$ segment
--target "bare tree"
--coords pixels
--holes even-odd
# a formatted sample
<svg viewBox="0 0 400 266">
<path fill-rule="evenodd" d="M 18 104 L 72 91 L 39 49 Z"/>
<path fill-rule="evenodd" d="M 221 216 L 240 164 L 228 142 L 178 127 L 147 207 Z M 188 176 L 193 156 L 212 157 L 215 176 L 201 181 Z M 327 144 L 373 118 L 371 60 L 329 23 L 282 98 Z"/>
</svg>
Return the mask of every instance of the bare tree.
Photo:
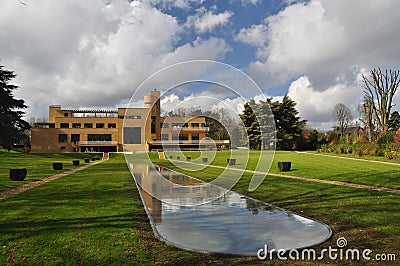
<svg viewBox="0 0 400 266">
<path fill-rule="evenodd" d="M 362 122 L 367 133 L 368 140 L 371 142 L 374 140 L 374 135 L 373 133 L 375 129 L 375 122 L 372 108 L 372 104 L 370 100 L 366 97 L 364 97 L 364 102 L 359 105 L 358 110 L 360 114 L 360 116 L 359 120 Z"/>
<path fill-rule="evenodd" d="M 386 132 L 388 129 L 388 122 L 390 115 L 392 106 L 392 101 L 395 94 L 398 88 L 400 82 L 399 75 L 400 71 L 388 70 L 386 69 L 384 73 L 380 68 L 371 70 L 370 77 L 363 75 L 362 74 L 362 78 L 364 83 L 364 93 L 365 97 L 371 105 L 372 112 L 377 125 L 380 132 Z"/>
<path fill-rule="evenodd" d="M 350 110 L 347 106 L 342 103 L 338 103 L 334 108 L 333 113 L 334 120 L 338 122 L 338 126 L 340 131 L 340 135 L 343 137 L 346 130 L 353 118 Z"/>
</svg>

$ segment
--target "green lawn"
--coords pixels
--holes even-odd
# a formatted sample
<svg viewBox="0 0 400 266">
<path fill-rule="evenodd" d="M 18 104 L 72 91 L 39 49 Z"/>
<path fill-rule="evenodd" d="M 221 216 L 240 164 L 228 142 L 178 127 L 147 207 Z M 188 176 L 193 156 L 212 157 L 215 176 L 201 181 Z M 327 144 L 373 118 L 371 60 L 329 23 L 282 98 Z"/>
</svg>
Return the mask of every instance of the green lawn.
<svg viewBox="0 0 400 266">
<path fill-rule="evenodd" d="M 0 191 L 19 186 L 25 183 L 42 179 L 49 176 L 65 171 L 70 170 L 77 167 L 72 165 L 72 160 L 80 159 L 80 165 L 85 165 L 83 158 L 88 158 L 97 157 L 101 158 L 102 154 L 85 153 L 87 154 L 79 153 L 59 153 L 55 154 L 49 153 L 37 153 L 27 154 L 12 150 L 8 151 L 0 149 Z M 26 179 L 23 181 L 11 181 L 9 178 L 9 168 L 27 168 L 28 173 Z M 53 170 L 52 162 L 63 162 L 63 170 L 59 171 Z"/>
<path fill-rule="evenodd" d="M 331 180 L 384 187 L 400 189 L 400 165 L 391 165 L 365 161 L 355 160 L 349 160 L 338 157 L 333 157 L 319 156 L 314 154 L 310 154 L 281 151 L 277 151 L 270 169 L 270 173 L 276 173 L 327 180 Z M 231 151 L 222 151 L 217 153 L 212 163 L 213 165 L 224 166 L 228 165 L 226 159 L 230 156 L 237 159 L 237 165 L 229 167 L 235 168 L 255 170 L 260 156 L 260 151 L 250 151 L 249 156 L 246 151 L 234 151 L 231 156 Z M 292 161 L 292 171 L 282 173 L 278 171 L 277 161 Z M 190 156 L 195 158 L 210 157 L 206 152 L 200 157 L 200 152 L 184 152 L 185 156 Z M 261 163 L 259 171 L 266 171 L 268 164 Z M 176 153 L 167 153 L 167 157 L 172 156 L 176 160 Z M 152 155 L 155 161 L 158 157 Z M 196 162 L 201 162 L 200 158 Z"/>
<path fill-rule="evenodd" d="M 203 254 L 182 250 L 169 246 L 155 239 L 132 177 L 127 169 L 123 155 L 116 155 L 109 160 L 43 185 L 7 199 L 0 201 L 0 265 L 130 265 L 202 265 L 213 264 L 217 265 L 256 264 L 260 263 L 257 258 Z M 334 231 L 334 237 L 317 248 L 335 247 L 337 237 L 346 237 L 350 248 L 369 248 L 378 253 L 386 252 L 396 253 L 399 260 L 400 240 L 400 195 L 268 176 L 257 190 L 250 193 L 247 189 L 251 174 L 245 174 L 234 188 L 235 191 L 317 219 L 329 225 Z M 286 152 L 277 152 L 277 160 L 289 158 L 293 161 L 295 170 L 289 173 L 294 173 L 309 161 L 316 165 L 319 161 L 332 158 Z M 209 181 L 213 180 L 223 169 L 207 168 L 198 172 L 186 171 L 191 175 Z M 364 169 L 356 167 L 358 162 L 349 160 L 349 164 L 353 163 L 353 174 L 361 178 Z M 150 154 L 151 158 L 158 163 L 173 168 L 177 168 L 166 160 L 158 160 L 157 154 Z M 223 151 L 217 156 L 221 163 L 226 159 Z M 309 262 L 290 262 L 296 265 L 309 265 Z M 274 265 L 286 265 L 286 262 L 274 261 Z M 9 162 L 20 160 L 16 154 L 14 159 L 8 158 Z M 31 163 L 41 158 L 32 156 Z M 23 159 L 30 155 L 19 154 Z M 321 263 L 336 264 L 329 261 Z M 383 173 L 379 178 L 386 178 Z"/>
</svg>

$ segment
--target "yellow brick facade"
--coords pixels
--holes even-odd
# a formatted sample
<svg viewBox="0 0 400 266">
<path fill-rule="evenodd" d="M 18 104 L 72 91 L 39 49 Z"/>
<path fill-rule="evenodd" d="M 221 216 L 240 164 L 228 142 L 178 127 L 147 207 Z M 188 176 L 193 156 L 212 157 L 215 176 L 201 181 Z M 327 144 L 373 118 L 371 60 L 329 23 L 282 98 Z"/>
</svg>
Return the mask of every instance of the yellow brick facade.
<svg viewBox="0 0 400 266">
<path fill-rule="evenodd" d="M 160 117 L 160 91 L 152 91 L 149 95 L 144 97 L 144 108 L 118 108 L 118 110 L 67 110 L 58 105 L 49 106 L 49 120 L 45 123 L 37 123 L 35 127 L 31 129 L 31 152 L 110 152 L 141 151 L 173 149 L 196 149 L 199 145 L 199 141 L 205 138 L 208 130 L 206 126 L 204 117 L 191 118 L 187 117 Z"/>
</svg>

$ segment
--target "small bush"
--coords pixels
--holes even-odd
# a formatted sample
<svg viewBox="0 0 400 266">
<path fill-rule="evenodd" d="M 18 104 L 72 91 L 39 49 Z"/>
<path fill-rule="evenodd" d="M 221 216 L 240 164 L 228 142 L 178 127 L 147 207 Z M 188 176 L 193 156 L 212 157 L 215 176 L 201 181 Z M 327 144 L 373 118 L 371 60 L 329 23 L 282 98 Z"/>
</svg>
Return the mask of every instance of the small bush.
<svg viewBox="0 0 400 266">
<path fill-rule="evenodd" d="M 208 158 L 202 158 L 202 162 L 205 163 L 209 162 L 208 161 Z"/>
<path fill-rule="evenodd" d="M 391 160 L 395 158 L 396 156 L 396 152 L 394 151 L 385 151 L 384 154 L 386 158 Z"/>
<path fill-rule="evenodd" d="M 63 168 L 63 163 L 58 162 L 54 162 L 53 165 L 53 169 L 56 170 L 62 170 Z"/>
<path fill-rule="evenodd" d="M 236 163 L 236 159 L 227 159 L 228 166 L 229 165 L 235 165 Z"/>
<path fill-rule="evenodd" d="M 10 174 L 9 176 L 10 180 L 15 181 L 23 181 L 26 177 L 27 173 L 27 169 L 26 168 L 22 168 L 20 169 L 10 169 Z"/>
<path fill-rule="evenodd" d="M 378 140 L 378 143 L 381 147 L 394 142 L 394 137 L 395 133 L 389 131 L 385 133 L 380 136 Z"/>
<path fill-rule="evenodd" d="M 94 161 L 97 159 L 94 157 L 92 157 L 91 160 Z"/>
<path fill-rule="evenodd" d="M 90 158 L 84 158 L 84 162 L 87 163 L 91 162 L 90 161 Z"/>
<path fill-rule="evenodd" d="M 278 167 L 279 171 L 284 172 L 290 171 L 291 167 L 291 162 L 278 162 Z"/>
<path fill-rule="evenodd" d="M 79 166 L 80 162 L 79 160 L 73 160 L 72 162 L 74 166 Z"/>
</svg>

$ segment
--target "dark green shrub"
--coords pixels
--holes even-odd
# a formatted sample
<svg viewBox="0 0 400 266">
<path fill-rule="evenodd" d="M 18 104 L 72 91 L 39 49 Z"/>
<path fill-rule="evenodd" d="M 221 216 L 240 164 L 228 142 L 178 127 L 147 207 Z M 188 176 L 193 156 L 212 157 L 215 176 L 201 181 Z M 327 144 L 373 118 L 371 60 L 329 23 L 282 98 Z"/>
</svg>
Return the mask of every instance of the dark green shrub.
<svg viewBox="0 0 400 266">
<path fill-rule="evenodd" d="M 229 165 L 235 165 L 236 163 L 236 159 L 227 159 L 228 166 Z"/>
<path fill-rule="evenodd" d="M 56 170 L 62 170 L 63 168 L 63 163 L 58 162 L 54 162 L 53 165 L 53 169 Z"/>
<path fill-rule="evenodd" d="M 202 162 L 205 163 L 209 162 L 208 161 L 208 158 L 202 158 Z"/>
<path fill-rule="evenodd" d="M 177 156 L 177 160 L 180 160 L 180 156 Z"/>
<path fill-rule="evenodd" d="M 389 131 L 381 135 L 378 140 L 378 143 L 381 147 L 394 142 L 394 137 L 395 133 Z"/>
<path fill-rule="evenodd" d="M 84 162 L 87 163 L 91 162 L 90 161 L 90 158 L 84 158 Z"/>
<path fill-rule="evenodd" d="M 27 169 L 25 168 L 21 168 L 19 169 L 10 169 L 10 174 L 9 176 L 10 180 L 15 181 L 23 181 L 26 177 L 27 173 Z"/>
<path fill-rule="evenodd" d="M 73 160 L 72 162 L 74 166 L 79 166 L 80 162 L 79 160 Z"/>
<path fill-rule="evenodd" d="M 94 161 L 97 159 L 94 157 L 92 157 L 91 160 Z"/>
<path fill-rule="evenodd" d="M 187 161 L 191 161 L 191 157 L 187 157 L 186 159 Z"/>
<path fill-rule="evenodd" d="M 279 171 L 284 172 L 290 171 L 291 167 L 291 162 L 278 162 L 278 167 Z"/>
</svg>

